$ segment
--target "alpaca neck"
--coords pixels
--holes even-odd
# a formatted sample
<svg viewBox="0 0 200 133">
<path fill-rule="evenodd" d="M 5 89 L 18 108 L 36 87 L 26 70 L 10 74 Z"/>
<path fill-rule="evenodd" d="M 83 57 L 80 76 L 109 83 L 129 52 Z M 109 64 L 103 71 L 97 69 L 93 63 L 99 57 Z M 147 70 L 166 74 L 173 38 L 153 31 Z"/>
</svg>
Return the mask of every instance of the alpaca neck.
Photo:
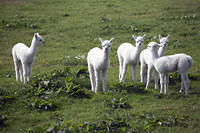
<svg viewBox="0 0 200 133">
<path fill-rule="evenodd" d="M 158 55 L 161 57 L 162 55 L 163 57 L 166 51 L 166 47 L 160 47 L 158 51 Z"/>
<path fill-rule="evenodd" d="M 106 50 L 108 51 L 104 50 L 103 60 L 105 61 L 109 60 L 110 51 Z"/>
<path fill-rule="evenodd" d="M 155 62 L 155 60 L 159 58 L 158 52 L 159 51 L 155 49 L 152 51 L 151 52 L 152 61 Z"/>
<path fill-rule="evenodd" d="M 133 59 L 138 59 L 140 55 L 141 51 L 141 48 L 137 47 L 135 47 L 135 51 L 133 53 L 133 57 L 132 55 Z"/>
<path fill-rule="evenodd" d="M 30 54 L 33 56 L 35 56 L 37 52 L 38 46 L 37 48 L 35 37 L 34 37 L 31 44 L 30 49 Z"/>
</svg>

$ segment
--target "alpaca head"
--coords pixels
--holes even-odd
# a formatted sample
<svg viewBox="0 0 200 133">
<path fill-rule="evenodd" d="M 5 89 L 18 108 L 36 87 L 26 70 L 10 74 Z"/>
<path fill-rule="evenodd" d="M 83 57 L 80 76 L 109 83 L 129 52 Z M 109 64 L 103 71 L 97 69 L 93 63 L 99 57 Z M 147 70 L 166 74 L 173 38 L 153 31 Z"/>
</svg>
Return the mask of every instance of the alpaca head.
<svg viewBox="0 0 200 133">
<path fill-rule="evenodd" d="M 162 45 L 155 42 L 150 42 L 147 47 L 149 48 L 147 49 L 153 52 L 157 52 L 159 47 L 162 47 Z"/>
<path fill-rule="evenodd" d="M 104 40 L 101 38 L 98 39 L 100 40 L 102 47 L 103 51 L 108 52 L 110 51 L 112 44 L 112 43 L 114 39 L 114 38 L 109 39 L 111 40 Z"/>
<path fill-rule="evenodd" d="M 170 36 L 169 34 L 167 37 L 162 37 L 160 34 L 159 36 L 160 44 L 164 46 L 162 47 L 167 47 L 169 42 Z"/>
<path fill-rule="evenodd" d="M 136 47 L 142 48 L 144 43 L 144 39 L 146 35 L 145 33 L 143 36 L 139 36 L 137 37 L 134 35 L 132 35 L 133 38 L 136 42 Z"/>
<path fill-rule="evenodd" d="M 38 34 L 40 33 L 35 33 L 34 36 L 35 40 L 35 44 L 40 45 L 45 44 L 45 40 Z"/>
</svg>

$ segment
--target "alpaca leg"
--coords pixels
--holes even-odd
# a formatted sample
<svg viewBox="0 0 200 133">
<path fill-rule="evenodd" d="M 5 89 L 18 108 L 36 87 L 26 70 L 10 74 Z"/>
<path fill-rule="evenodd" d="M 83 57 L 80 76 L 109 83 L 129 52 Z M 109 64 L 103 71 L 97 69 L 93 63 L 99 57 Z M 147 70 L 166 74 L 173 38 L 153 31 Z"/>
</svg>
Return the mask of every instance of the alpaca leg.
<svg viewBox="0 0 200 133">
<path fill-rule="evenodd" d="M 19 81 L 20 75 L 19 71 L 20 67 L 19 69 L 20 65 L 19 67 L 20 64 L 18 63 L 20 62 L 15 60 L 14 62 L 16 75 L 16 81 Z"/>
<path fill-rule="evenodd" d="M 164 89 L 165 79 L 165 74 L 161 73 L 160 74 L 160 86 L 161 84 L 160 93 L 163 94 L 164 93 Z"/>
<path fill-rule="evenodd" d="M 181 94 L 184 90 L 184 82 L 182 81 L 184 81 L 181 75 L 181 87 L 180 92 Z"/>
<path fill-rule="evenodd" d="M 103 88 L 103 92 L 106 92 L 107 88 L 106 90 L 106 83 L 107 73 L 107 69 L 102 71 L 102 76 Z"/>
<path fill-rule="evenodd" d="M 119 55 L 118 54 L 119 66 L 119 81 L 121 79 L 123 68 L 123 60 L 121 56 Z"/>
<path fill-rule="evenodd" d="M 146 87 L 147 88 L 148 88 L 151 80 L 152 74 L 152 69 L 153 71 L 152 66 L 148 66 L 147 80 Z"/>
<path fill-rule="evenodd" d="M 96 80 L 95 93 L 97 93 L 99 88 L 100 80 L 100 72 L 98 71 L 93 72 L 95 73 L 95 79 L 96 77 L 95 81 Z"/>
<path fill-rule="evenodd" d="M 23 74 L 24 84 L 28 83 L 27 82 L 28 72 L 27 68 L 27 64 L 22 63 Z"/>
<path fill-rule="evenodd" d="M 94 70 L 92 66 L 90 65 L 88 65 L 88 69 L 90 78 L 91 85 L 91 89 L 94 93 L 96 84 L 95 82 L 95 79 Z"/>
<path fill-rule="evenodd" d="M 121 76 L 120 82 L 124 82 L 125 80 L 125 76 L 127 72 L 128 66 L 127 64 L 123 63 L 123 70 Z"/>
<path fill-rule="evenodd" d="M 16 81 L 20 80 L 19 79 L 19 75 L 20 77 L 19 72 L 19 62 L 20 62 L 17 58 L 15 54 L 15 50 L 12 50 L 12 53 L 14 65 L 15 69 L 16 77 Z"/>
<path fill-rule="evenodd" d="M 21 62 L 19 62 L 19 69 L 20 81 L 23 82 L 24 81 L 23 76 L 23 71 Z"/>
<path fill-rule="evenodd" d="M 27 81 L 29 82 L 31 78 L 32 68 L 32 64 L 28 64 L 28 76 Z"/>
<path fill-rule="evenodd" d="M 137 65 L 138 64 L 132 66 L 133 81 L 134 81 L 138 80 L 136 79 L 137 69 Z"/>
<path fill-rule="evenodd" d="M 167 94 L 168 93 L 168 89 L 169 79 L 169 74 L 167 72 L 165 75 L 165 92 L 163 93 Z"/>
<path fill-rule="evenodd" d="M 155 69 L 154 75 L 155 87 L 155 89 L 158 89 L 159 87 L 159 74 Z"/>
<path fill-rule="evenodd" d="M 140 72 L 141 82 L 146 83 L 146 79 L 147 71 L 147 65 L 143 63 L 141 63 L 141 71 Z"/>
<path fill-rule="evenodd" d="M 188 77 L 188 74 L 186 73 L 182 74 L 181 75 L 184 83 L 185 91 L 185 95 L 188 95 L 189 85 L 190 81 Z M 181 82 L 182 82 L 182 81 L 181 80 Z"/>
</svg>

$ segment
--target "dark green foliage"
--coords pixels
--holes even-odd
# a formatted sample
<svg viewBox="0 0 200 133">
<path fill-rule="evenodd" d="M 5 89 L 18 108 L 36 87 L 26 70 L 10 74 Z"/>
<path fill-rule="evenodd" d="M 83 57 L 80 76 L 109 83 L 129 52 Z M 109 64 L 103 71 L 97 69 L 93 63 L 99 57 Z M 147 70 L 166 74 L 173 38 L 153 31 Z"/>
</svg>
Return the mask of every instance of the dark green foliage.
<svg viewBox="0 0 200 133">
<path fill-rule="evenodd" d="M 48 99 L 48 97 L 35 97 L 37 98 L 31 97 L 33 98 L 29 98 L 26 102 L 28 103 L 26 103 L 30 108 L 35 109 L 44 110 L 49 111 L 54 110 L 56 109 L 56 105 L 53 101 Z"/>
<path fill-rule="evenodd" d="M 51 133 L 54 132 L 72 133 L 76 132 L 77 133 L 108 133 L 106 132 L 116 133 L 127 132 L 130 127 L 125 121 L 121 120 L 104 120 L 96 123 L 92 122 L 86 122 L 76 125 L 62 124 L 62 122 L 57 122 L 51 125 L 46 131 Z"/>
<path fill-rule="evenodd" d="M 188 76 L 190 80 L 195 80 L 200 81 L 200 72 L 196 72 L 198 73 L 189 73 Z"/>
<path fill-rule="evenodd" d="M 6 115 L 1 113 L 0 111 L 0 127 L 6 126 L 5 125 L 5 123 L 4 123 L 7 119 Z"/>
<path fill-rule="evenodd" d="M 53 125 L 52 123 L 51 126 L 47 128 L 42 128 L 38 127 L 35 129 L 29 130 L 31 129 L 27 130 L 32 132 L 41 131 L 46 131 L 51 133 L 53 132 L 57 132 L 70 133 L 74 132 L 81 133 L 100 133 L 98 132 L 105 133 L 111 132 L 114 133 L 128 133 L 126 132 L 133 133 L 139 133 L 143 132 L 145 133 L 149 133 L 153 132 L 156 128 L 161 127 L 174 127 L 178 126 L 182 127 L 187 128 L 188 124 L 185 122 L 189 120 L 188 116 L 173 114 L 168 115 L 170 116 L 165 117 L 157 116 L 150 113 L 144 113 L 146 114 L 144 114 L 134 115 L 135 123 L 132 127 L 127 121 L 125 121 L 121 119 L 111 119 L 101 120 L 97 122 L 87 122 L 81 123 L 77 125 L 71 125 L 68 123 L 64 122 L 61 120 L 56 121 Z"/>
<path fill-rule="evenodd" d="M 71 130 L 74 132 L 74 131 L 83 132 L 91 132 L 95 133 L 100 132 L 107 132 L 116 133 L 125 132 L 128 127 L 129 129 L 129 125 L 125 122 L 120 120 L 104 120 L 106 121 L 101 121 L 98 123 L 97 124 L 92 122 L 86 122 L 82 124 L 80 124 L 74 127 L 72 126 Z"/>
<path fill-rule="evenodd" d="M 110 107 L 114 109 L 125 108 L 123 109 L 127 108 L 130 108 L 130 104 L 129 106 L 128 101 L 126 98 L 121 97 L 119 98 L 114 98 L 111 100 L 104 100 L 103 104 Z"/>
<path fill-rule="evenodd" d="M 55 102 L 51 99 L 55 96 L 66 96 L 78 98 L 88 98 L 89 96 L 81 86 L 75 82 L 78 77 L 79 79 L 81 74 L 82 75 L 84 71 L 84 69 L 80 69 L 77 73 L 72 73 L 69 67 L 67 67 L 61 70 L 55 70 L 49 73 L 39 74 L 33 77 L 32 83 L 31 84 L 27 86 L 26 96 L 26 100 L 22 100 L 22 102 L 26 104 L 29 107 L 33 109 L 46 110 L 54 110 L 58 107 L 57 106 Z"/>
<path fill-rule="evenodd" d="M 33 80 L 31 85 L 33 88 L 31 92 L 30 91 L 30 95 L 36 95 L 38 96 L 48 94 L 66 95 L 69 96 L 76 97 L 80 98 L 87 97 L 87 96 L 84 91 L 84 89 L 80 87 L 80 85 L 75 83 L 77 75 L 81 76 L 80 72 L 79 74 L 76 74 L 72 73 L 69 67 L 67 67 L 62 70 L 55 70 L 50 73 L 51 74 L 36 75 Z M 82 71 L 84 70 L 79 70 Z"/>
<path fill-rule="evenodd" d="M 12 103 L 13 101 L 14 99 L 15 101 L 15 97 L 7 92 L 7 91 L 1 88 L 0 89 L 0 110 L 1 110 L 7 106 L 8 105 Z"/>
<path fill-rule="evenodd" d="M 135 133 L 136 132 L 153 132 L 153 130 L 154 130 L 160 126 L 163 127 L 174 127 L 176 126 L 187 127 L 187 125 L 186 121 L 189 119 L 188 116 L 172 114 L 166 117 L 162 117 L 151 114 L 146 113 L 148 114 L 143 114 L 136 116 L 136 124 L 134 128 L 133 127 Z"/>
<path fill-rule="evenodd" d="M 174 72 L 176 73 L 170 73 L 169 78 L 169 84 L 172 85 L 176 83 L 177 81 L 181 82 L 181 74 L 178 72 Z M 200 80 L 200 73 L 198 72 L 196 73 L 189 73 L 188 76 L 190 80 Z"/>
<path fill-rule="evenodd" d="M 84 76 L 85 78 L 89 78 L 89 73 L 87 68 L 83 68 L 79 69 L 76 73 L 76 75 L 79 79 L 81 77 L 79 76 Z"/>
</svg>

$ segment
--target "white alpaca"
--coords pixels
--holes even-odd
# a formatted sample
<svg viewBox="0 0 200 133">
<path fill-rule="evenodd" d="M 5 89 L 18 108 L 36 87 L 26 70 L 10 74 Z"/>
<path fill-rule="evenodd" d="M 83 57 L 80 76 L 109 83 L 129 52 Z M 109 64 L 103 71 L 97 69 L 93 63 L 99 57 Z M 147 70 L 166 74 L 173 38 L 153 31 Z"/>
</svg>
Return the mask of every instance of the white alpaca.
<svg viewBox="0 0 200 133">
<path fill-rule="evenodd" d="M 111 40 L 104 40 L 100 38 L 98 39 L 101 41 L 102 49 L 96 47 L 92 49 L 88 52 L 87 60 L 89 73 L 90 75 L 90 79 L 92 90 L 93 91 L 96 93 L 98 92 L 98 90 L 100 82 L 100 73 L 102 70 L 102 74 L 103 90 L 105 93 L 106 89 L 106 80 L 108 69 L 110 65 L 110 61 L 109 57 L 112 43 L 114 39 L 113 37 Z"/>
<path fill-rule="evenodd" d="M 24 84 L 28 81 L 30 81 L 30 78 L 32 69 L 32 65 L 34 61 L 36 53 L 37 53 L 37 49 L 39 45 L 45 44 L 45 42 L 41 36 L 37 33 L 35 33 L 33 38 L 32 41 L 30 48 L 25 45 L 26 44 L 21 43 L 17 43 L 12 49 L 12 54 L 15 67 L 16 76 L 16 80 L 18 81 L 20 77 L 20 81 L 23 82 L 24 82 Z"/>
<path fill-rule="evenodd" d="M 140 72 L 141 82 L 147 83 L 146 84 L 146 88 L 148 88 L 151 80 L 153 69 L 154 71 L 153 63 L 151 61 L 151 54 L 148 49 L 146 49 L 142 51 L 140 55 L 141 70 Z M 160 44 L 163 46 L 159 48 L 158 53 L 159 57 L 164 56 L 166 50 L 168 46 L 170 35 L 166 36 L 168 37 L 162 37 L 160 34 L 159 36 Z M 159 74 L 156 70 L 155 73 L 155 79 L 154 77 L 155 83 L 155 89 L 159 88 L 158 87 Z"/>
<path fill-rule="evenodd" d="M 160 82 L 161 86 L 160 93 L 164 93 L 167 94 L 168 90 L 169 77 L 169 73 L 172 72 L 179 71 L 181 74 L 181 88 L 180 92 L 182 92 L 184 89 L 185 87 L 185 95 L 189 94 L 188 93 L 189 87 L 189 83 L 188 72 L 191 67 L 192 67 L 193 63 L 191 56 L 184 54 L 176 54 L 168 56 L 159 57 L 157 48 L 160 47 L 162 47 L 162 45 L 156 43 L 156 42 L 152 42 L 148 44 L 148 48 L 151 53 L 152 61 L 155 68 L 159 73 L 160 75 Z"/>
<path fill-rule="evenodd" d="M 133 76 L 133 80 L 136 81 L 137 66 L 139 61 L 139 57 L 144 43 L 144 37 L 147 35 L 141 36 L 135 37 L 137 36 L 132 35 L 132 36 L 136 42 L 136 46 L 131 45 L 133 44 L 128 43 L 124 43 L 120 45 L 117 51 L 119 63 L 119 78 L 120 82 L 124 82 L 125 80 L 125 76 L 127 72 L 128 66 L 130 63 L 132 66 Z"/>
</svg>

